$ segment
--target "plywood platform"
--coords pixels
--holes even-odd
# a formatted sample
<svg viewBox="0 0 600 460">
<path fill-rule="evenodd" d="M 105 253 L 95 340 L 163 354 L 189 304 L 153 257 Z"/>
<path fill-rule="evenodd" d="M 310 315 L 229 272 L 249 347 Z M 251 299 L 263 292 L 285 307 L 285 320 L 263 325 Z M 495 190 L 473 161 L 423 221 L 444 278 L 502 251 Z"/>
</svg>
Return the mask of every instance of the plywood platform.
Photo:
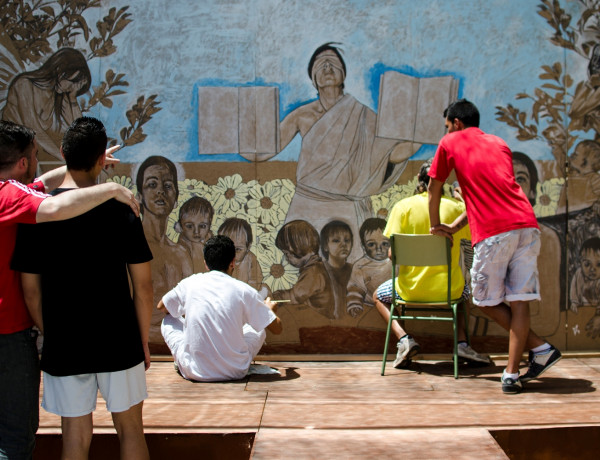
<svg viewBox="0 0 600 460">
<path fill-rule="evenodd" d="M 183 380 L 174 370 L 171 362 L 154 362 L 147 374 L 149 396 L 144 405 L 145 432 L 150 436 L 205 435 L 247 433 L 254 459 L 365 458 L 510 458 L 494 439 L 511 444 L 511 433 L 526 429 L 557 429 L 568 430 L 600 428 L 600 358 L 581 356 L 562 359 L 538 381 L 529 382 L 521 395 L 502 395 L 499 380 L 505 361 L 497 358 L 494 366 L 483 368 L 460 367 L 461 379 L 453 379 L 451 362 L 419 360 L 408 370 L 397 370 L 388 365 L 385 376 L 380 376 L 380 361 L 343 361 L 331 362 L 303 361 L 259 361 L 280 370 L 280 375 L 254 375 L 240 381 L 224 383 L 194 383 Z M 100 397 L 94 417 L 95 433 L 114 433 L 110 416 Z M 60 418 L 40 410 L 40 438 L 60 433 Z M 196 451 L 198 456 L 188 458 L 234 458 L 214 450 Z M 538 458 L 549 458 L 560 452 L 552 447 L 544 457 L 545 444 L 537 448 Z M 600 436 L 589 435 L 589 445 L 598 453 Z M 152 458 L 164 458 L 164 453 L 149 442 Z M 508 449 L 512 458 L 521 458 L 513 443 Z M 528 443 L 529 459 L 536 440 L 534 435 Z"/>
</svg>

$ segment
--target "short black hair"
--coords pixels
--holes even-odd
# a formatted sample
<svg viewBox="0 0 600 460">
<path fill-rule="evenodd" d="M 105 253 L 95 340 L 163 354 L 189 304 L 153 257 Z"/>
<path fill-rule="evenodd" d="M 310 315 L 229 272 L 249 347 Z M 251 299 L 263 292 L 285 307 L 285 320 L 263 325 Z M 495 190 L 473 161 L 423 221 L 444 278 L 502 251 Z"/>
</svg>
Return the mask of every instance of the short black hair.
<svg viewBox="0 0 600 460">
<path fill-rule="evenodd" d="M 217 235 L 207 239 L 203 252 L 205 261 L 209 270 L 217 270 L 222 272 L 226 272 L 235 257 L 235 246 L 232 240 L 228 237 L 224 235 Z"/>
<path fill-rule="evenodd" d="M 586 251 L 592 251 L 599 252 L 600 250 L 600 238 L 596 237 L 592 237 L 592 238 L 586 240 L 582 245 L 580 252 L 582 254 Z"/>
<path fill-rule="evenodd" d="M 480 119 L 480 115 L 476 106 L 471 102 L 466 99 L 461 99 L 452 103 L 445 109 L 443 114 L 445 118 L 451 121 L 458 119 L 463 123 L 465 127 L 479 127 Z"/>
<path fill-rule="evenodd" d="M 29 128 L 9 121 L 0 121 L 0 170 L 8 169 L 17 163 L 23 157 L 25 157 L 25 150 L 34 143 L 35 132 Z"/>
<path fill-rule="evenodd" d="M 89 117 L 80 117 L 73 122 L 68 128 L 63 137 L 62 144 L 62 150 L 68 170 L 85 171 L 90 171 L 96 164 L 99 158 L 106 153 L 107 137 L 105 128 L 101 121 L 95 118 Z"/>
</svg>

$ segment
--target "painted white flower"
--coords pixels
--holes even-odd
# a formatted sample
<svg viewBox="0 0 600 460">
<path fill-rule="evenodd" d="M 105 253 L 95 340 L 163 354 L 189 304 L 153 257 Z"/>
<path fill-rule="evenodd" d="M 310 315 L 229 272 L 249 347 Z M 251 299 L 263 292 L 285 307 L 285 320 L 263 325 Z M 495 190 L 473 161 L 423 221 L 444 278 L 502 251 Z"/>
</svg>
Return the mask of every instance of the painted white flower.
<svg viewBox="0 0 600 460">
<path fill-rule="evenodd" d="M 115 176 L 111 177 L 106 180 L 108 182 L 114 182 L 119 184 L 127 188 L 133 192 L 135 195 L 137 192 L 137 188 L 133 182 L 132 178 L 129 176 L 123 175 L 121 176 Z"/>
<path fill-rule="evenodd" d="M 386 219 L 390 213 L 394 205 L 403 198 L 413 195 L 416 177 L 415 179 L 407 184 L 401 185 L 396 184 L 386 190 L 380 194 L 371 196 L 371 201 L 374 213 L 378 217 Z"/>
<path fill-rule="evenodd" d="M 213 205 L 216 211 L 222 214 L 236 213 L 244 208 L 248 198 L 249 184 L 243 183 L 241 175 L 235 173 L 234 175 L 219 178 L 217 184 L 211 187 L 211 195 L 213 198 Z"/>
<path fill-rule="evenodd" d="M 580 330 L 578 324 L 576 324 L 572 329 L 574 337 L 575 336 L 576 336 L 582 332 Z"/>
<path fill-rule="evenodd" d="M 298 269 L 289 264 L 289 263 L 280 250 L 273 246 L 273 250 L 257 250 L 256 254 L 263 273 L 263 282 L 269 286 L 271 291 L 284 290 L 290 289 L 297 281 L 298 277 Z"/>
<path fill-rule="evenodd" d="M 256 183 L 249 191 L 249 199 L 247 203 L 248 213 L 254 215 L 257 222 L 269 225 L 278 226 L 285 218 L 286 212 L 280 207 L 281 197 L 281 188 L 273 185 L 273 182 L 267 182 L 263 185 Z"/>
<path fill-rule="evenodd" d="M 211 190 L 209 186 L 203 181 L 195 179 L 186 179 L 183 181 L 179 181 L 178 184 L 180 195 L 186 195 L 188 199 L 193 196 L 200 196 L 206 199 L 212 203 L 211 194 Z"/>
<path fill-rule="evenodd" d="M 280 194 L 280 198 L 278 204 L 284 213 L 287 213 L 290 204 L 293 197 L 295 193 L 295 185 L 291 180 L 287 179 L 275 179 L 270 181 L 272 185 L 275 189 L 279 190 Z"/>
<path fill-rule="evenodd" d="M 553 178 L 537 184 L 537 195 L 536 202 L 534 206 L 534 211 L 537 217 L 542 217 L 555 215 L 558 206 L 558 202 L 565 182 L 564 178 Z"/>
</svg>

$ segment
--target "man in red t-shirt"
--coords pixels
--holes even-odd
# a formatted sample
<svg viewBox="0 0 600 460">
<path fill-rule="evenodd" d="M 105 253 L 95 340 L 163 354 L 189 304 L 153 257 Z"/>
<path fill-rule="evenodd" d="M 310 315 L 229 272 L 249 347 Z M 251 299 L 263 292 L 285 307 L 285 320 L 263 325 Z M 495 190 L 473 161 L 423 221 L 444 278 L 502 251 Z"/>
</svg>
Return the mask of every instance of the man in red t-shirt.
<svg viewBox="0 0 600 460">
<path fill-rule="evenodd" d="M 444 113 L 448 133 L 441 139 L 430 170 L 429 207 L 431 233 L 449 237 L 468 222 L 471 228 L 474 259 L 471 271 L 473 302 L 502 327 L 509 331 L 509 359 L 501 379 L 503 392 L 509 394 L 522 391 L 522 383 L 537 378 L 561 358 L 561 352 L 537 336 L 530 328 L 529 301 L 540 299 L 537 262 L 540 246 L 540 232 L 531 204 L 515 180 L 512 162 L 512 153 L 504 141 L 479 129 L 479 112 L 475 105 L 464 98 L 451 104 Z M 466 205 L 466 212 L 449 225 L 440 224 L 439 208 L 443 185 L 452 170 L 456 173 Z M 529 350 L 529 369 L 523 376 L 519 377 L 519 362 L 526 346 Z"/>
<path fill-rule="evenodd" d="M 10 263 L 14 250 L 18 225 L 67 219 L 77 216 L 112 198 L 127 204 L 139 215 L 139 206 L 132 192 L 124 187 L 115 183 L 108 183 L 71 191 L 52 197 L 44 193 L 57 187 L 63 180 L 67 168 L 61 167 L 46 173 L 34 181 L 37 165 L 37 147 L 34 131 L 12 122 L 0 121 L 0 458 L 31 458 L 33 451 L 38 423 L 39 389 L 40 377 L 36 339 L 37 333 L 32 330 L 33 322 L 24 302 L 20 274 L 10 269 Z M 112 158 L 113 149 L 106 154 L 112 164 L 118 160 Z M 39 261 L 46 264 L 51 261 Z"/>
</svg>

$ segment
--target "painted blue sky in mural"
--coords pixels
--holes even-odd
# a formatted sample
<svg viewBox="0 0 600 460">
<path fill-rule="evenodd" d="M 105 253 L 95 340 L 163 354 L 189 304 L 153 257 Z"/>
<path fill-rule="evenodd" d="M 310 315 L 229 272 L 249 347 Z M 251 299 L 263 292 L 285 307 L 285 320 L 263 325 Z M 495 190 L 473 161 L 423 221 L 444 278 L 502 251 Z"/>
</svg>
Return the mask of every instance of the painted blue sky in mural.
<svg viewBox="0 0 600 460">
<path fill-rule="evenodd" d="M 123 149 L 119 155 L 124 162 L 137 162 L 150 155 L 165 155 L 177 161 L 201 161 L 197 151 L 197 123 L 194 94 L 198 85 L 217 82 L 225 87 L 252 84 L 278 86 L 280 96 L 280 119 L 301 103 L 317 98 L 306 70 L 311 53 L 321 44 L 332 41 L 341 43 L 347 67 L 345 91 L 376 111 L 379 71 L 388 68 L 419 76 L 451 75 L 460 80 L 459 94 L 474 101 L 482 112 L 482 129 L 504 137 L 513 149 L 524 151 L 536 159 L 553 159 L 545 142 L 517 142 L 515 130 L 495 120 L 495 106 L 517 104 L 515 94 L 532 91 L 539 85 L 540 66 L 565 61 L 574 80 L 584 79 L 587 62 L 565 55 L 564 50 L 550 44 L 551 30 L 537 13 L 537 0 L 511 1 L 502 0 L 441 2 L 436 0 L 408 1 L 293 1 L 287 0 L 223 1 L 147 0 L 140 2 L 115 0 L 103 2 L 107 7 L 129 5 L 133 21 L 116 39 L 117 53 L 105 59 L 91 61 L 92 75 L 102 75 L 110 67 L 126 74 L 130 83 L 129 94 L 158 94 L 162 109 L 145 127 L 148 137 L 144 143 Z M 100 110 L 94 114 L 105 120 L 109 131 L 116 133 L 124 123 L 124 112 L 133 101 L 124 97 L 114 103 L 123 105 L 123 110 Z M 300 143 L 297 138 L 273 160 L 297 160 Z M 244 161 L 237 155 L 217 155 L 205 160 Z M 579 6 L 575 1 L 565 4 L 577 16 Z M 430 149 L 416 155 L 429 156 L 434 150 Z"/>
</svg>

